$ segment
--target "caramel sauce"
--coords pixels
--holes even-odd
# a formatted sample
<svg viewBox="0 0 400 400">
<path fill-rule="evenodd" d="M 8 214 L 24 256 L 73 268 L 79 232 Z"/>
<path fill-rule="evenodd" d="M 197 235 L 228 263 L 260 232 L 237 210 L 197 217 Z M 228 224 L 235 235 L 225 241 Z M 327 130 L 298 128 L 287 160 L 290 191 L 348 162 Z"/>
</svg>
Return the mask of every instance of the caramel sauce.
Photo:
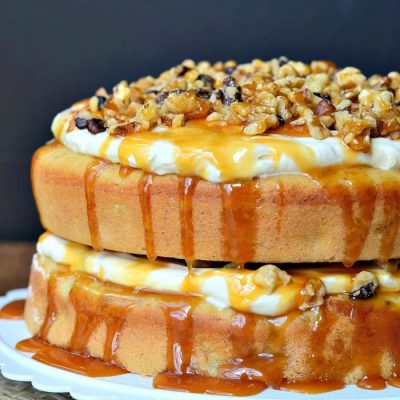
<svg viewBox="0 0 400 400">
<path fill-rule="evenodd" d="M 32 338 L 21 341 L 16 345 L 16 349 L 20 351 L 35 353 L 32 358 L 42 363 L 62 369 L 82 375 L 93 377 L 101 377 L 114 376 L 128 373 L 129 372 L 115 365 L 107 363 L 99 359 L 71 352 L 51 345 L 37 338 Z"/>
<path fill-rule="evenodd" d="M 23 319 L 24 315 L 25 300 L 16 300 L 9 303 L 7 304 L 0 309 L 0 319 Z"/>
<path fill-rule="evenodd" d="M 164 304 L 164 311 L 166 323 L 167 335 L 167 369 L 171 374 L 180 375 L 188 373 L 191 361 L 192 353 L 192 304 L 185 302 L 178 304 Z"/>
<path fill-rule="evenodd" d="M 89 164 L 85 172 L 84 179 L 85 194 L 87 206 L 87 210 L 88 226 L 90 234 L 91 244 L 93 248 L 97 251 L 101 251 L 102 249 L 96 212 L 95 186 L 97 178 L 104 169 L 109 165 L 109 161 L 97 160 Z"/>
<path fill-rule="evenodd" d="M 278 235 L 280 234 L 282 230 L 282 226 L 283 214 L 285 207 L 285 188 L 283 183 L 278 181 L 277 185 L 278 197 L 278 201 L 277 222 L 277 231 Z"/>
<path fill-rule="evenodd" d="M 48 281 L 47 290 L 47 296 L 48 302 L 45 319 L 40 329 L 39 334 L 39 338 L 47 338 L 48 334 L 56 319 L 57 313 L 56 305 L 54 300 L 56 293 L 56 287 L 57 277 L 61 275 L 61 272 L 56 274 L 51 274 Z"/>
<path fill-rule="evenodd" d="M 400 377 L 396 376 L 392 376 L 391 379 L 390 377 L 386 383 L 391 386 L 395 387 L 400 388 Z"/>
<path fill-rule="evenodd" d="M 342 389 L 346 386 L 340 382 L 332 382 L 316 381 L 314 382 L 310 382 L 304 383 L 300 382 L 296 383 L 285 383 L 281 384 L 280 389 L 292 391 L 309 394 L 315 394 L 324 393 Z"/>
<path fill-rule="evenodd" d="M 289 157 L 295 161 L 299 168 L 304 171 L 316 167 L 317 163 L 316 153 L 307 145 L 294 141 L 289 137 L 284 138 L 277 135 L 258 135 L 252 136 L 244 135 L 240 125 L 230 125 L 224 126 L 206 121 L 191 121 L 185 127 L 171 128 L 161 132 L 143 131 L 124 137 L 118 148 L 118 154 L 119 162 L 124 165 L 131 165 L 132 157 L 135 161 L 135 167 L 145 171 L 151 171 L 153 167 L 153 144 L 163 141 L 167 151 L 173 150 L 172 156 L 179 176 L 199 176 L 209 181 L 215 175 L 215 171 L 219 171 L 219 180 L 226 182 L 242 179 L 250 179 L 259 172 L 256 166 L 257 154 L 261 146 L 269 149 L 268 155 L 263 155 L 273 162 L 274 169 L 279 171 L 279 163 L 284 156 Z M 303 132 L 305 127 L 291 127 L 279 128 L 276 133 L 281 129 L 286 136 L 304 136 Z M 103 148 L 101 155 L 107 153 Z"/>
<path fill-rule="evenodd" d="M 175 390 L 194 393 L 201 393 L 225 395 L 238 396 L 249 396 L 257 394 L 261 392 L 267 388 L 264 382 L 255 380 L 237 379 L 223 379 L 191 374 L 179 375 L 171 374 L 167 372 L 164 372 L 157 375 L 154 379 L 153 383 L 154 387 L 160 389 Z"/>
<path fill-rule="evenodd" d="M 367 389 L 379 389 L 385 387 L 385 382 L 381 377 L 381 359 L 385 348 L 390 349 L 394 365 L 393 376 L 388 383 L 394 386 L 399 385 L 400 338 L 397 332 L 400 327 L 400 310 L 390 302 L 390 294 L 381 294 L 375 298 L 363 301 L 335 300 L 331 302 L 327 298 L 325 304 L 314 310 L 315 322 L 300 311 L 294 311 L 285 316 L 270 318 L 248 313 L 237 313 L 232 317 L 231 328 L 232 359 L 219 363 L 220 378 L 205 377 L 196 373 L 193 342 L 194 311 L 203 298 L 197 296 L 136 290 L 100 281 L 90 275 L 79 273 L 68 273 L 76 278 L 69 295 L 77 315 L 74 331 L 67 349 L 59 349 L 45 343 L 58 311 L 54 295 L 57 289 L 57 278 L 65 278 L 66 272 L 53 272 L 48 284 L 49 302 L 45 320 L 37 338 L 23 341 L 17 345 L 17 350 L 35 352 L 36 360 L 71 371 L 90 376 L 106 376 L 127 372 L 115 366 L 119 337 L 124 328 L 125 319 L 130 306 L 145 300 L 149 296 L 158 300 L 163 307 L 167 334 L 166 370 L 154 377 L 153 387 L 203 393 L 229 394 L 241 396 L 259 393 L 267 387 L 311 393 L 318 393 L 343 388 L 343 379 L 356 367 L 363 369 L 364 378 L 357 383 L 359 387 Z M 287 333 L 293 323 L 313 323 L 310 339 L 311 351 L 308 360 L 311 375 L 309 381 L 288 382 L 285 378 L 285 372 L 291 356 L 287 353 L 281 353 L 288 343 Z M 102 361 L 89 357 L 88 344 L 100 323 L 105 323 L 107 330 Z M 334 343 L 328 337 L 343 317 L 352 322 L 351 351 L 345 347 L 347 333 L 340 334 Z M 256 334 L 266 323 L 269 327 L 267 341 Z M 91 292 L 89 305 L 86 292 Z M 329 355 L 334 350 L 334 359 Z"/>
<path fill-rule="evenodd" d="M 233 345 L 234 350 L 238 357 L 245 357 L 254 352 L 254 348 L 253 347 L 254 343 L 255 329 L 257 321 L 257 317 L 256 314 L 246 313 L 247 314 L 241 313 L 243 314 L 238 314 L 233 318 L 231 326 L 231 337 Z"/>
<path fill-rule="evenodd" d="M 146 253 L 149 260 L 155 260 L 156 258 L 154 239 L 153 230 L 153 226 L 151 204 L 151 187 L 153 183 L 154 176 L 150 173 L 143 172 L 139 182 L 139 186 L 138 186 L 140 202 L 141 206 L 145 240 Z"/>
<path fill-rule="evenodd" d="M 384 228 L 382 234 L 381 240 L 380 257 L 379 261 L 382 263 L 386 263 L 390 259 L 392 255 L 397 234 L 398 234 L 400 225 L 400 182 L 397 182 L 397 184 L 392 184 L 390 188 L 390 194 L 385 197 L 384 207 L 383 209 L 384 219 L 387 224 Z"/>
<path fill-rule="evenodd" d="M 193 198 L 195 190 L 199 180 L 199 178 L 193 177 L 179 177 L 178 187 L 180 211 L 181 239 L 182 252 L 190 271 L 191 271 L 195 253 L 194 241 L 193 222 Z"/>
<path fill-rule="evenodd" d="M 374 182 L 362 168 L 348 168 L 344 170 L 335 168 L 328 168 L 310 173 L 310 176 L 324 188 L 328 194 L 340 207 L 342 211 L 345 230 L 343 262 L 344 266 L 351 267 L 358 260 L 362 251 L 370 229 L 374 215 L 378 189 Z"/>
<path fill-rule="evenodd" d="M 243 181 L 230 183 L 221 183 L 220 187 L 222 206 L 222 226 L 221 233 L 224 239 L 225 245 L 225 258 L 236 263 L 239 267 L 243 267 L 245 263 L 254 260 L 255 254 L 255 246 L 257 235 L 257 211 L 258 207 L 257 202 L 260 196 L 257 179 L 256 180 Z"/>
<path fill-rule="evenodd" d="M 370 378 L 362 379 L 356 383 L 357 387 L 368 390 L 381 390 L 385 388 L 386 388 L 386 383 L 384 379 L 379 377 L 375 378 Z"/>
<path fill-rule="evenodd" d="M 121 179 L 125 179 L 129 176 L 131 175 L 134 170 L 133 168 L 128 166 L 122 165 L 120 165 L 119 168 L 119 175 Z"/>
</svg>

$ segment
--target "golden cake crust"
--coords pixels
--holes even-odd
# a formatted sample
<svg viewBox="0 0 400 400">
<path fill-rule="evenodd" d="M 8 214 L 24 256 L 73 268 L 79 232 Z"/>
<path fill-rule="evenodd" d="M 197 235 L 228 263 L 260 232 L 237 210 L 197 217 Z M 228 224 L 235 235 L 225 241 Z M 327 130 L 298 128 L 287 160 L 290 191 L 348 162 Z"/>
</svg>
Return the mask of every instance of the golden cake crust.
<svg viewBox="0 0 400 400">
<path fill-rule="evenodd" d="M 238 261 L 273 262 L 335 262 L 363 260 L 400 257 L 399 213 L 397 200 L 399 195 L 399 172 L 366 168 L 340 169 L 335 172 L 329 170 L 310 176 L 304 174 L 271 176 L 257 180 L 257 192 L 252 201 L 244 205 L 241 211 L 251 209 L 254 226 L 250 224 L 239 225 L 232 232 L 232 225 L 225 223 L 227 203 L 223 203 L 221 194 L 225 185 L 199 180 L 193 194 L 192 211 L 193 259 L 203 260 L 234 261 L 226 248 L 236 244 L 229 235 L 245 230 L 245 237 L 236 246 L 241 248 L 252 246 L 246 255 L 249 259 Z M 32 185 L 42 224 L 48 230 L 67 239 L 89 245 L 94 245 L 88 223 L 87 194 L 85 190 L 85 173 L 94 160 L 91 156 L 77 154 L 58 144 L 50 144 L 39 149 L 35 154 L 32 165 Z M 110 164 L 100 173 L 93 187 L 96 221 L 100 246 L 105 249 L 140 254 L 146 254 L 145 227 L 139 190 L 143 172 L 135 169 L 127 177 L 122 177 L 120 164 Z M 185 241 L 182 236 L 182 217 L 179 194 L 179 177 L 175 175 L 153 176 L 149 194 L 155 255 L 163 257 L 185 258 Z"/>
<path fill-rule="evenodd" d="M 392 353 L 397 355 L 397 350 L 392 348 L 396 335 L 394 331 L 400 322 L 399 309 L 385 304 L 385 313 L 380 308 L 379 303 L 352 302 L 347 296 L 330 296 L 319 310 L 292 313 L 280 319 L 259 316 L 250 337 L 247 331 L 234 332 L 232 321 L 241 314 L 231 309 L 218 310 L 205 302 L 200 302 L 193 312 L 193 323 L 191 332 L 192 346 L 191 368 L 198 373 L 208 376 L 219 376 L 221 372 L 218 367 L 220 362 L 246 356 L 243 351 L 278 355 L 286 361 L 282 365 L 282 378 L 290 382 L 304 382 L 322 379 L 351 383 L 355 383 L 368 373 L 375 378 L 379 376 L 387 379 L 393 374 L 394 360 Z M 48 259 L 39 256 L 31 271 L 30 290 L 25 311 L 25 320 L 31 333 L 38 334 L 45 319 L 49 300 L 55 305 L 54 321 L 44 339 L 60 347 L 69 348 L 77 317 L 76 307 L 101 321 L 88 339 L 86 349 L 89 355 L 103 358 L 107 331 L 107 307 L 97 308 L 97 290 L 85 285 L 73 293 L 74 302 L 71 301 L 71 289 L 78 278 L 73 273 L 58 277 L 54 290 L 48 291 L 49 272 L 63 268 Z M 128 308 L 124 315 L 125 321 L 118 335 L 118 345 L 113 359 L 116 364 L 136 373 L 153 376 L 167 368 L 167 349 L 168 333 L 162 300 L 155 295 Z M 117 286 L 98 282 L 101 293 L 110 293 Z M 376 341 L 372 353 L 364 354 L 365 346 L 371 346 L 371 342 Z M 392 325 L 390 329 L 384 326 L 390 320 Z"/>
</svg>

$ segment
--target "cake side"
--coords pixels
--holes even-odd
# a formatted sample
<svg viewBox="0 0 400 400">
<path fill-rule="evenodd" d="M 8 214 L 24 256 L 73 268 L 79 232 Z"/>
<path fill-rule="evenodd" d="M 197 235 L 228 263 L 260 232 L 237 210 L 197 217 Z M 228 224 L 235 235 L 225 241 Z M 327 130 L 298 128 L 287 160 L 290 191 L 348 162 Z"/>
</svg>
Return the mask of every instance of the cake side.
<svg viewBox="0 0 400 400">
<path fill-rule="evenodd" d="M 147 213 L 150 214 L 151 230 L 147 230 L 147 236 L 152 236 L 153 251 L 158 256 L 185 259 L 255 262 L 343 262 L 348 258 L 355 260 L 385 259 L 400 257 L 399 219 L 400 220 L 399 200 L 400 199 L 399 173 L 397 171 L 382 171 L 374 168 L 342 168 L 338 170 L 327 169 L 307 174 L 274 175 L 236 184 L 243 185 L 236 197 L 226 198 L 227 185 L 197 180 L 190 198 L 182 196 L 182 183 L 186 178 L 174 175 L 153 176 L 145 199 L 148 205 Z M 143 208 L 143 171 L 132 169 L 126 173 L 119 164 L 108 164 L 92 182 L 92 218 L 94 213 L 97 231 L 89 230 L 87 181 L 85 182 L 85 174 L 95 160 L 93 157 L 77 154 L 58 144 L 47 145 L 38 150 L 32 164 L 32 186 L 43 226 L 52 232 L 67 239 L 93 246 L 93 234 L 96 234 L 101 245 L 100 248 L 145 255 L 150 245 L 146 239 L 146 222 Z M 188 248 L 192 247 L 192 254 L 188 254 Z"/>
</svg>

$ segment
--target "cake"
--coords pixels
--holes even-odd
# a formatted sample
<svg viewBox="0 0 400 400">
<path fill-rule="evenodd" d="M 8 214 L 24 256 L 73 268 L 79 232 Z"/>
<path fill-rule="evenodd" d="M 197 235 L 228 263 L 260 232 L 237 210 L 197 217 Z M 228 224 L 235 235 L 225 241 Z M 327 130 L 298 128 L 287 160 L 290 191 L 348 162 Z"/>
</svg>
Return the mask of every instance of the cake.
<svg viewBox="0 0 400 400">
<path fill-rule="evenodd" d="M 32 187 L 42 223 L 47 232 L 40 237 L 33 261 L 25 317 L 29 331 L 47 348 L 58 349 L 154 378 L 154 387 L 213 393 L 254 394 L 269 386 L 311 392 L 334 389 L 350 383 L 367 388 L 398 384 L 400 340 L 396 332 L 400 325 L 400 277 L 396 261 L 400 256 L 400 73 L 366 77 L 355 67 L 338 68 L 330 61 L 294 62 L 283 57 L 267 61 L 256 60 L 247 64 L 185 61 L 156 77 L 146 77 L 130 84 L 122 80 L 109 94 L 103 87 L 90 98 L 76 103 L 55 117 L 52 127 L 54 139 L 35 152 L 32 164 Z M 37 350 L 36 358 L 48 363 L 43 351 Z"/>
</svg>

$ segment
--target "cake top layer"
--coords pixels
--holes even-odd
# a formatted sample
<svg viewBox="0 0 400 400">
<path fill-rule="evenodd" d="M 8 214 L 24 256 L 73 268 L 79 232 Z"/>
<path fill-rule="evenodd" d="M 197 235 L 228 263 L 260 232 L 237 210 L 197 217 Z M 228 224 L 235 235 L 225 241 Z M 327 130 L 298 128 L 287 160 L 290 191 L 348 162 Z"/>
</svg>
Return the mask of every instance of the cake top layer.
<svg viewBox="0 0 400 400">
<path fill-rule="evenodd" d="M 368 78 L 358 69 L 353 67 L 338 68 L 331 61 L 313 61 L 307 64 L 282 57 L 268 61 L 254 60 L 250 63 L 238 65 L 235 61 L 212 64 L 204 61 L 197 63 L 187 60 L 156 77 L 145 77 L 131 83 L 123 81 L 116 85 L 111 94 L 101 87 L 92 98 L 74 104 L 71 108 L 68 130 L 86 129 L 94 135 L 107 130 L 111 135 L 124 137 L 134 135 L 138 132 L 152 130 L 156 128 L 178 128 L 185 125 L 189 120 L 200 119 L 218 122 L 222 125 L 238 125 L 243 135 L 267 135 L 283 125 L 301 128 L 303 132 L 315 139 L 322 139 L 333 136 L 342 140 L 350 149 L 361 152 L 370 152 L 371 138 L 380 137 L 395 139 L 400 138 L 400 72 L 390 72 L 387 76 L 373 75 Z"/>
</svg>

